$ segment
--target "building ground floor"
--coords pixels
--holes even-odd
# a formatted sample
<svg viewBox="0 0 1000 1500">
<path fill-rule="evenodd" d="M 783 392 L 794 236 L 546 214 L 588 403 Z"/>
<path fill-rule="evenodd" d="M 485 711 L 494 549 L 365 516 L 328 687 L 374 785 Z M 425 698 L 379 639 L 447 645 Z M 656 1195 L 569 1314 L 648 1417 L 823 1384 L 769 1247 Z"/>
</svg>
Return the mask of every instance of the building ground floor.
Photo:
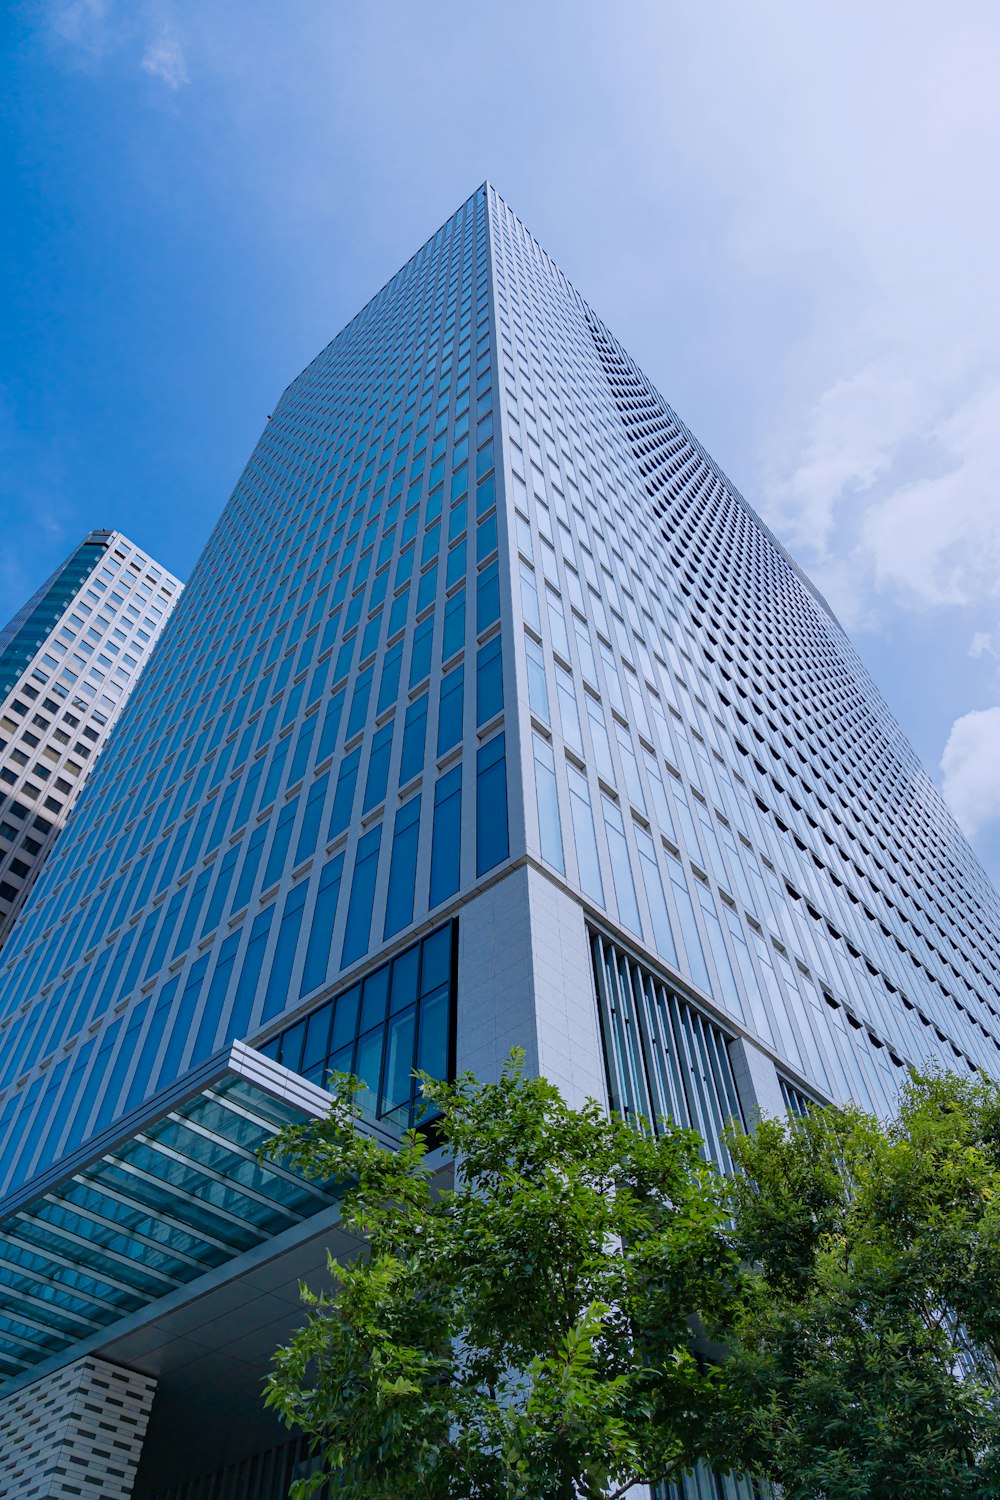
<svg viewBox="0 0 1000 1500">
<path fill-rule="evenodd" d="M 20 1321 L 11 1324 L 11 1358 L 22 1366 L 0 1393 L 0 1498 L 20 1500 L 279 1500 L 308 1468 L 306 1448 L 262 1404 L 262 1388 L 273 1352 L 302 1320 L 299 1284 L 328 1284 L 327 1252 L 349 1257 L 361 1247 L 340 1225 L 336 1193 L 259 1166 L 254 1149 L 270 1126 L 322 1113 L 327 1097 L 320 1083 L 332 1060 L 380 1057 L 372 1126 L 389 1144 L 405 1102 L 394 1104 L 392 1074 L 416 1055 L 423 1029 L 439 1048 L 446 1002 L 449 1065 L 493 1078 L 514 1046 L 574 1104 L 590 1097 L 651 1119 L 668 1113 L 697 1127 L 717 1155 L 725 1120 L 784 1109 L 796 1080 L 739 1028 L 541 871 L 525 862 L 398 948 L 377 954 L 331 999 L 318 1043 L 306 1017 L 254 1048 L 239 1043 L 72 1161 L 9 1208 L 0 1226 L 0 1263 L 35 1266 L 34 1277 L 8 1278 Z M 380 991 L 381 1019 L 336 1050 L 338 1005 L 349 992 L 354 1016 L 365 1014 L 367 982 Z M 682 1500 L 753 1500 L 747 1483 L 701 1474 L 687 1482 Z M 412 1006 L 393 1001 L 396 984 L 413 986 Z"/>
</svg>

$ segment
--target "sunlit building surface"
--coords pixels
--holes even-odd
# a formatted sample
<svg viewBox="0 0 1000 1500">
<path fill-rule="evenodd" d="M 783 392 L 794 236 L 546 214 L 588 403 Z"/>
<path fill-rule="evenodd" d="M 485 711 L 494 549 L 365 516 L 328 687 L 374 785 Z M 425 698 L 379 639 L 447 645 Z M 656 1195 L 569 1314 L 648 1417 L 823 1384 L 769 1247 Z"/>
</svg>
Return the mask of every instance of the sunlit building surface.
<svg viewBox="0 0 1000 1500">
<path fill-rule="evenodd" d="M 348 1250 L 334 1197 L 253 1157 L 279 1122 L 321 1112 L 331 1068 L 364 1076 L 372 1130 L 389 1136 L 414 1118 L 413 1067 L 494 1075 L 515 1044 L 575 1102 L 590 1095 L 632 1115 L 670 1115 L 696 1125 L 719 1160 L 723 1121 L 848 1096 L 886 1114 L 908 1063 L 1000 1072 L 997 896 L 822 598 L 503 201 L 480 188 L 284 392 L 2 957 L 0 1075 L 0 1452 L 53 1464 L 55 1414 L 82 1388 L 91 1408 L 130 1412 L 104 1493 L 154 1500 L 281 1495 L 308 1459 L 259 1408 L 267 1357 L 298 1320 L 297 1277 L 322 1274 L 326 1246 Z M 102 1442 L 67 1426 L 60 1451 L 78 1474 L 103 1472 Z M 686 1493 L 716 1495 L 697 1475 Z"/>
<path fill-rule="evenodd" d="M 0 632 L 0 948 L 80 791 L 179 594 L 180 584 L 120 533 L 93 530 Z"/>
</svg>

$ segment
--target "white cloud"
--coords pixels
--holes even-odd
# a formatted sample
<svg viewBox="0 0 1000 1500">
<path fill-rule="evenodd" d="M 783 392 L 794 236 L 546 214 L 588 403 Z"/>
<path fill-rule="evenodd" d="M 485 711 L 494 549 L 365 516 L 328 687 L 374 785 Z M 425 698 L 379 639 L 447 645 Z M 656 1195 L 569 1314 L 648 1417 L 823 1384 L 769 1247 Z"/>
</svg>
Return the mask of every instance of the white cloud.
<svg viewBox="0 0 1000 1500">
<path fill-rule="evenodd" d="M 864 520 L 863 538 L 872 560 L 876 588 L 908 591 L 920 603 L 932 605 L 967 605 L 993 597 L 1000 589 L 1000 383 L 983 386 L 970 400 L 935 428 L 930 436 L 946 465 L 945 472 L 921 478 L 904 485 L 874 505 Z"/>
<path fill-rule="evenodd" d="M 176 37 L 165 30 L 147 46 L 140 65 L 143 70 L 153 76 L 160 78 L 171 90 L 176 90 L 188 83 L 189 79 L 184 53 Z"/>
<path fill-rule="evenodd" d="M 989 655 L 1000 662 L 1000 634 L 978 630 L 971 640 L 968 653 L 974 659 Z"/>
<path fill-rule="evenodd" d="M 1000 705 L 987 709 L 968 712 L 955 721 L 941 759 L 944 795 L 963 830 L 971 837 L 987 826 L 1000 821 Z"/>
<path fill-rule="evenodd" d="M 115 57 L 138 58 L 138 67 L 176 91 L 190 81 L 186 58 L 173 22 L 173 7 L 162 0 L 139 0 L 129 5 L 122 5 L 120 0 L 48 0 L 45 15 L 50 41 L 59 52 L 76 66 L 95 71 Z"/>
<path fill-rule="evenodd" d="M 932 410 L 928 393 L 914 377 L 895 368 L 890 360 L 873 362 L 850 377 L 838 380 L 819 397 L 809 420 L 802 448 L 791 474 L 771 484 L 769 511 L 791 542 L 821 556 L 828 550 L 838 505 L 847 500 L 857 501 L 891 470 L 900 446 L 917 432 Z"/>
<path fill-rule="evenodd" d="M 49 30 L 54 40 L 76 53 L 79 61 L 95 64 L 103 59 L 112 43 L 113 31 L 111 18 L 112 0 L 50 0 L 46 12 Z"/>
</svg>

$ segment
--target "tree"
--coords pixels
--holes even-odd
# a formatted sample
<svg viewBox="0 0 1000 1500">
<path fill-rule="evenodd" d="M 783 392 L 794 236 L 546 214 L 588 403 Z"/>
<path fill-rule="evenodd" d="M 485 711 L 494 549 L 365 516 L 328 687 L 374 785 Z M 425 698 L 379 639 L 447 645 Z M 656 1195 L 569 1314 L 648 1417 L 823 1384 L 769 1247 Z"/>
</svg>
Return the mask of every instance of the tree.
<svg viewBox="0 0 1000 1500">
<path fill-rule="evenodd" d="M 658 1135 L 606 1116 L 595 1102 L 574 1111 L 547 1080 L 525 1077 L 514 1053 L 498 1084 L 482 1084 L 466 1073 L 452 1086 L 422 1078 L 424 1100 L 435 1113 L 434 1138 L 458 1164 L 453 1186 L 439 1190 L 434 1179 L 441 1162 L 424 1131 L 410 1131 L 393 1152 L 361 1130 L 357 1081 L 339 1076 L 327 1118 L 282 1131 L 267 1151 L 312 1178 L 344 1183 L 343 1220 L 369 1247 L 347 1264 L 330 1260 L 331 1291 L 302 1291 L 308 1308 L 305 1324 L 277 1354 L 265 1398 L 286 1422 L 310 1435 L 321 1468 L 292 1492 L 302 1500 L 329 1477 L 346 1500 L 512 1500 L 516 1497 L 621 1497 L 632 1484 L 674 1478 L 703 1456 L 724 1464 L 725 1400 L 718 1370 L 699 1356 L 693 1309 L 710 1323 L 720 1318 L 737 1285 L 739 1268 L 726 1233 L 722 1181 L 702 1159 L 697 1134 L 665 1123 Z"/>
<path fill-rule="evenodd" d="M 992 1082 L 937 1075 L 913 1078 L 902 1092 L 898 1117 L 888 1128 L 855 1108 L 818 1110 L 802 1120 L 764 1120 L 752 1135 L 733 1130 L 729 1144 L 739 1171 L 730 1186 L 736 1248 L 746 1267 L 741 1300 L 731 1304 L 726 1382 L 741 1410 L 742 1450 L 747 1466 L 779 1483 L 787 1500 L 963 1500 L 1000 1494 L 998 1379 L 1000 1347 L 1000 1091 Z"/>
</svg>

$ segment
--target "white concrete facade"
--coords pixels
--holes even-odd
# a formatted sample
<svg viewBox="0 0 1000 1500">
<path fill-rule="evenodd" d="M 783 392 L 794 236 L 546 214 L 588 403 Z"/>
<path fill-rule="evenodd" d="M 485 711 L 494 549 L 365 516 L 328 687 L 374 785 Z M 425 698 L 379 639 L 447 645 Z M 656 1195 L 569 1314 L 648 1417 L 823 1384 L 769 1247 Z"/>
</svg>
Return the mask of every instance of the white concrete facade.
<svg viewBox="0 0 1000 1500">
<path fill-rule="evenodd" d="M 155 1380 L 89 1356 L 21 1389 L 0 1404 L 0 1498 L 7 1500 L 130 1500 L 156 1386 Z"/>
</svg>

